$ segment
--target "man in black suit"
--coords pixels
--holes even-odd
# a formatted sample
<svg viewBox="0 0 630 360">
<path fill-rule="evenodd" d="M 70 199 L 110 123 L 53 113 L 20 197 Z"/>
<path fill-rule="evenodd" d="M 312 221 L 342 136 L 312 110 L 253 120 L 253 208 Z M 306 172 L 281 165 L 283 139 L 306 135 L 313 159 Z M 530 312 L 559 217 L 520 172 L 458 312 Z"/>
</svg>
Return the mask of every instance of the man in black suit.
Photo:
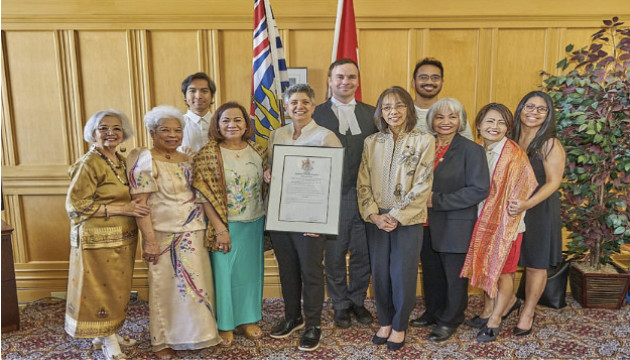
<svg viewBox="0 0 630 360">
<path fill-rule="evenodd" d="M 364 139 L 377 131 L 373 121 L 374 107 L 355 100 L 355 96 L 359 83 L 359 69 L 355 61 L 345 58 L 335 61 L 330 65 L 328 75 L 328 85 L 332 92 L 332 97 L 315 108 L 313 118 L 316 123 L 334 132 L 345 148 L 340 219 L 340 232 L 338 238 L 326 241 L 325 264 L 328 293 L 332 300 L 334 309 L 334 322 L 337 327 L 348 328 L 351 324 L 350 313 L 354 314 L 361 324 L 370 324 L 374 318 L 364 306 L 364 302 L 369 284 L 370 276 L 370 266 L 365 227 L 359 213 L 356 189 L 357 176 L 362 154 Z M 346 275 L 346 255 L 350 251 L 349 280 Z"/>
</svg>

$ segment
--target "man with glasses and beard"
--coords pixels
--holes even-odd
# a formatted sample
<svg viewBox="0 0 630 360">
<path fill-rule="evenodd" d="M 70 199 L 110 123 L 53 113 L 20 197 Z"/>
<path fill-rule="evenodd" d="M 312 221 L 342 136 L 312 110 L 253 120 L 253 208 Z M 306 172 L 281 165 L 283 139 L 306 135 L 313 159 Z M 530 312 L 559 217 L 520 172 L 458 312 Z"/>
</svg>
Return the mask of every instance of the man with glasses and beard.
<svg viewBox="0 0 630 360">
<path fill-rule="evenodd" d="M 426 116 L 430 107 L 438 100 L 438 96 L 442 89 L 444 78 L 444 71 L 442 63 L 438 60 L 433 58 L 425 58 L 417 63 L 414 69 L 412 83 L 415 90 L 415 95 L 414 104 L 418 120 L 416 126 L 419 129 L 424 132 L 429 132 L 426 120 Z M 469 124 L 466 123 L 465 128 L 459 134 L 474 141 L 473 135 Z"/>
</svg>

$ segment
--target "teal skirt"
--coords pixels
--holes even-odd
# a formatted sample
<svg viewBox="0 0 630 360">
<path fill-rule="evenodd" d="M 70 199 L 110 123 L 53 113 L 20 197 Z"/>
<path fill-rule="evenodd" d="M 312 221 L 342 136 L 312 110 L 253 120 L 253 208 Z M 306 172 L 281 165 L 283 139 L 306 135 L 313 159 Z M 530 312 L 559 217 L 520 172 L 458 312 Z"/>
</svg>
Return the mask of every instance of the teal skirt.
<svg viewBox="0 0 630 360">
<path fill-rule="evenodd" d="M 264 217 L 251 222 L 228 222 L 228 228 L 231 240 L 231 251 L 225 254 L 221 252 L 210 252 L 215 288 L 217 323 L 218 329 L 224 331 L 232 330 L 243 324 L 256 323 L 262 319 L 263 271 L 264 273 L 263 246 Z"/>
</svg>

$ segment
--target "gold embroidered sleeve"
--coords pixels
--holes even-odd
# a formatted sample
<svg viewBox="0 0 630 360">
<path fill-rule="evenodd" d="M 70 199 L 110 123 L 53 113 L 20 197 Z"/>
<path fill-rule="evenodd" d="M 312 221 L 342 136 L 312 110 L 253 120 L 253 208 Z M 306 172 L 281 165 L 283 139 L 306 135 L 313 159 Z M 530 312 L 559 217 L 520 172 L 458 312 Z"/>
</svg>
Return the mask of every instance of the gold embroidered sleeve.
<svg viewBox="0 0 630 360">
<path fill-rule="evenodd" d="M 84 157 L 76 163 L 70 168 L 69 173 L 71 180 L 66 199 L 66 209 L 70 218 L 74 223 L 78 223 L 84 221 L 92 216 L 98 209 L 101 205 L 94 202 L 96 201 L 95 194 L 99 181 L 97 171 L 89 162 L 85 161 L 88 157 Z"/>
</svg>

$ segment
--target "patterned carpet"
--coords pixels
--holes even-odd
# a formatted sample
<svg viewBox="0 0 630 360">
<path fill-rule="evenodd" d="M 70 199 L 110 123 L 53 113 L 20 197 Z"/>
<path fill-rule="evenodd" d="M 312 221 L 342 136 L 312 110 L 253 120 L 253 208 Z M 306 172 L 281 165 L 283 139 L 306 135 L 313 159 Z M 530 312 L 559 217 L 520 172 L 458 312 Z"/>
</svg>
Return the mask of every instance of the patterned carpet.
<svg viewBox="0 0 630 360">
<path fill-rule="evenodd" d="M 282 315 L 282 301 L 278 299 L 265 300 L 262 325 L 265 335 L 262 340 L 252 341 L 237 335 L 233 347 L 225 349 L 217 347 L 194 352 L 190 351 L 177 352 L 184 359 L 393 359 L 630 359 L 630 306 L 626 304 L 621 310 L 605 310 L 583 309 L 569 295 L 567 308 L 557 310 L 538 306 L 535 330 L 531 335 L 520 338 L 512 337 L 512 330 L 517 320 L 515 314 L 508 319 L 497 341 L 485 344 L 477 343 L 475 339 L 477 330 L 462 326 L 452 338 L 443 343 L 435 344 L 426 340 L 431 329 L 410 328 L 405 347 L 397 352 L 390 352 L 383 346 L 378 347 L 369 342 L 377 327 L 376 323 L 369 326 L 360 325 L 353 321 L 353 326 L 345 330 L 335 328 L 332 323 L 332 309 L 329 300 L 325 303 L 323 324 L 322 345 L 316 352 L 308 353 L 296 351 L 300 336 L 296 333 L 288 339 L 276 340 L 267 336 L 272 326 Z M 21 326 L 19 331 L 2 334 L 2 359 L 103 359 L 102 351 L 92 349 L 90 340 L 74 339 L 63 332 L 64 300 L 48 298 L 30 304 L 21 310 Z M 130 359 L 153 359 L 149 339 L 147 302 L 135 300 L 130 303 L 128 319 L 121 333 L 139 340 L 136 346 L 125 350 Z M 467 313 L 467 318 L 481 308 L 481 296 L 471 296 Z M 423 301 L 420 297 L 412 318 L 417 316 L 424 310 Z M 374 300 L 369 300 L 366 306 L 375 314 Z"/>
</svg>

